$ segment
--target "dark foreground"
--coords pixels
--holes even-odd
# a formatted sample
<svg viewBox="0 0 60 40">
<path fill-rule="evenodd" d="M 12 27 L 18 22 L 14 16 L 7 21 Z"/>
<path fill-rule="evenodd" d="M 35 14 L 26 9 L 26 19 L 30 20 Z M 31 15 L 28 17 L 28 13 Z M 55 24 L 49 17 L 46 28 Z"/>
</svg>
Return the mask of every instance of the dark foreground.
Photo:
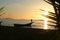
<svg viewBox="0 0 60 40">
<path fill-rule="evenodd" d="M 19 28 L 7 27 L 1 27 L 0 30 L 0 39 L 3 40 L 60 40 L 60 36 L 58 35 L 60 35 L 57 30 L 46 30 L 40 29 L 28 28 Z"/>
</svg>

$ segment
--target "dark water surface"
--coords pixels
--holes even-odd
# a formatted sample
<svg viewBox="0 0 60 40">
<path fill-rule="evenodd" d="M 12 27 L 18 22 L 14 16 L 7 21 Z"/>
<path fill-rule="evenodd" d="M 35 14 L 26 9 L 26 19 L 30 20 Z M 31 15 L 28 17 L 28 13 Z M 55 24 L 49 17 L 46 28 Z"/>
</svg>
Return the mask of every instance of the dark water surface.
<svg viewBox="0 0 60 40">
<path fill-rule="evenodd" d="M 29 20 L 20 20 L 8 19 L 1 19 L 2 22 L 1 25 L 8 26 L 14 26 L 14 24 L 24 24 L 32 22 Z M 31 27 L 24 27 L 27 28 L 33 28 L 44 29 L 44 21 L 42 20 L 33 20 L 34 23 L 33 23 Z M 48 26 L 47 25 L 48 29 L 55 30 L 56 28 L 52 26 Z"/>
</svg>

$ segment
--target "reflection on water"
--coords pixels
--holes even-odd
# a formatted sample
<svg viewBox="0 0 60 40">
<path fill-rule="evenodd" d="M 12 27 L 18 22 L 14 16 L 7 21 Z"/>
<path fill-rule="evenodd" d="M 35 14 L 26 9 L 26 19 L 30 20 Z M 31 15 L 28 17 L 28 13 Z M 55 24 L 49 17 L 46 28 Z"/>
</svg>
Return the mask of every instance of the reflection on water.
<svg viewBox="0 0 60 40">
<path fill-rule="evenodd" d="M 48 20 L 45 19 L 44 22 L 44 29 L 48 29 Z"/>
<path fill-rule="evenodd" d="M 14 26 L 14 24 L 24 24 L 32 22 L 29 20 L 16 20 L 12 19 L 14 20 L 10 19 L 3 19 L 5 20 L 1 19 L 2 23 L 1 25 L 8 26 Z M 42 20 L 35 20 L 33 22 L 35 23 L 32 24 L 32 28 L 44 29 L 44 21 Z M 47 28 L 48 26 L 48 29 L 57 29 L 54 27 L 45 25 L 45 28 Z M 28 28 L 30 28 L 29 26 Z M 46 26 L 47 26 L 47 27 L 46 27 Z"/>
<path fill-rule="evenodd" d="M 38 25 L 34 26 L 36 25 L 33 25 L 32 28 L 43 29 L 45 28 L 43 27 Z M 47 29 L 56 30 L 57 28 L 49 26 L 48 27 Z"/>
</svg>

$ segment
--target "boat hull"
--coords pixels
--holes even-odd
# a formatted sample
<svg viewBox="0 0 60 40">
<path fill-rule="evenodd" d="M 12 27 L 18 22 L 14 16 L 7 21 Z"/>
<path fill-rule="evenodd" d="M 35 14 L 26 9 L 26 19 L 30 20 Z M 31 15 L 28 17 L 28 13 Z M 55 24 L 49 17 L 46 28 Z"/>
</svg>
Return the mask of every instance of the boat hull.
<svg viewBox="0 0 60 40">
<path fill-rule="evenodd" d="M 14 27 L 18 27 L 25 26 L 31 26 L 32 24 L 33 23 L 29 23 L 25 24 L 14 24 Z"/>
</svg>

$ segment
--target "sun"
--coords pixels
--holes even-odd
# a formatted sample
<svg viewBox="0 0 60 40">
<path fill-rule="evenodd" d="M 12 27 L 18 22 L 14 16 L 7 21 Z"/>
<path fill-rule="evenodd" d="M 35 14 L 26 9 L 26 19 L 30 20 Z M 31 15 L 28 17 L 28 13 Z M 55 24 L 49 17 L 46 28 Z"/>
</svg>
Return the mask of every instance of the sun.
<svg viewBox="0 0 60 40">
<path fill-rule="evenodd" d="M 48 15 L 48 12 L 46 11 L 42 13 L 44 15 Z"/>
</svg>

